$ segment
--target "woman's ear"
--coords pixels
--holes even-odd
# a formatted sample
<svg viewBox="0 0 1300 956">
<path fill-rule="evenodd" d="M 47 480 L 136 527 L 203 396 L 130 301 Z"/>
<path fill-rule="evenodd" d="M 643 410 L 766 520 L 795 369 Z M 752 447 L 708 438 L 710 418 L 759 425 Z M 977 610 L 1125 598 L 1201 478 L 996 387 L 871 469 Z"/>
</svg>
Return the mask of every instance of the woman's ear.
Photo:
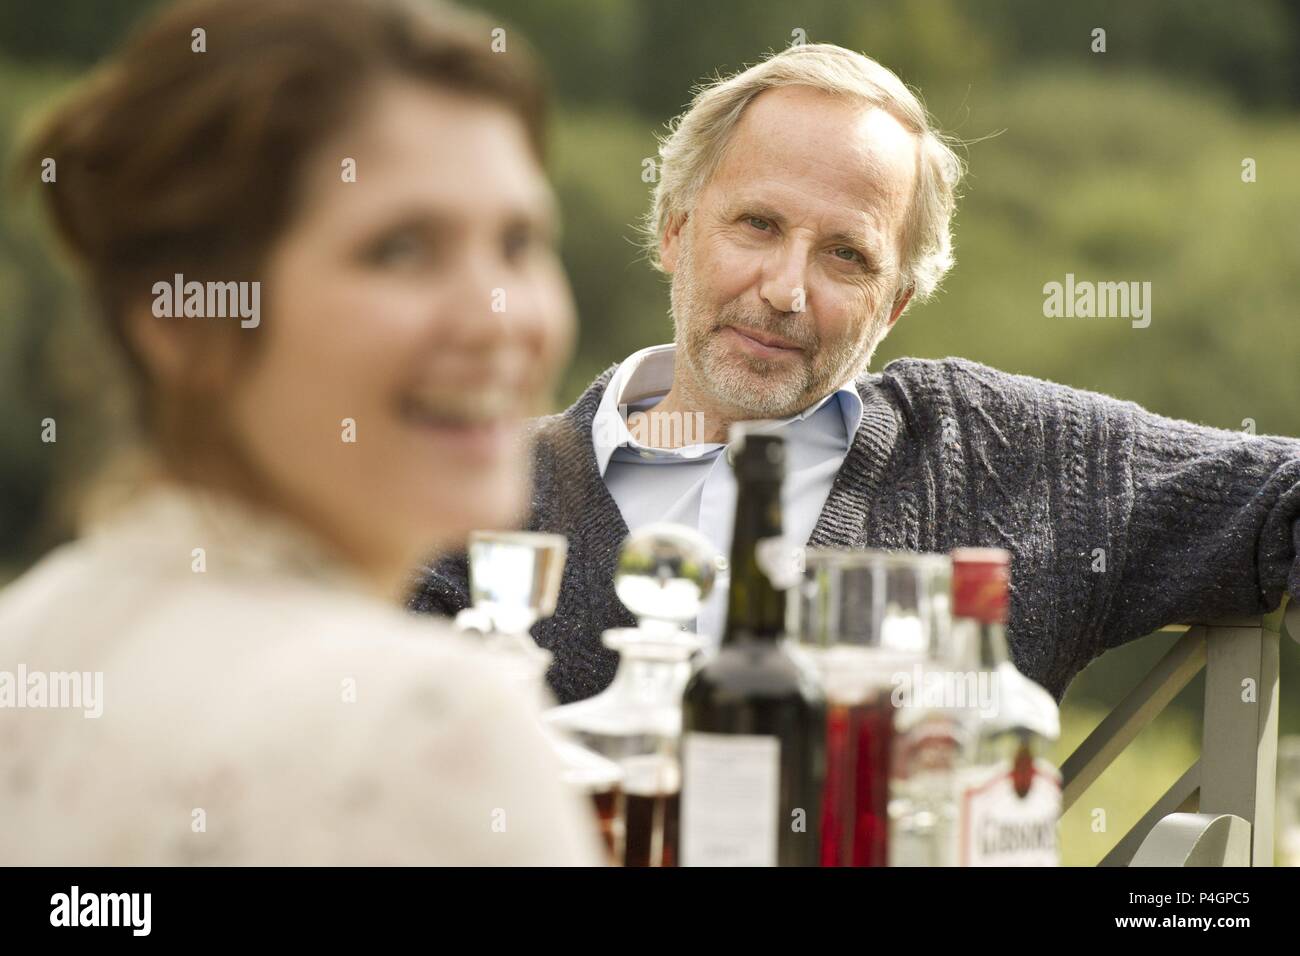
<svg viewBox="0 0 1300 956">
<path fill-rule="evenodd" d="M 137 305 L 129 308 L 124 318 L 124 330 L 132 351 L 138 356 L 150 380 L 167 388 L 174 387 L 182 377 L 182 370 L 185 364 L 185 349 L 181 324 L 187 320 L 180 317 L 158 317 L 148 308 L 143 305 Z"/>
<path fill-rule="evenodd" d="M 203 391 L 222 388 L 229 382 L 234 366 L 234 337 L 223 328 L 213 328 L 206 319 L 174 315 L 159 315 L 144 303 L 129 308 L 125 316 L 124 328 L 131 347 L 143 365 L 151 382 L 167 392 Z"/>
</svg>

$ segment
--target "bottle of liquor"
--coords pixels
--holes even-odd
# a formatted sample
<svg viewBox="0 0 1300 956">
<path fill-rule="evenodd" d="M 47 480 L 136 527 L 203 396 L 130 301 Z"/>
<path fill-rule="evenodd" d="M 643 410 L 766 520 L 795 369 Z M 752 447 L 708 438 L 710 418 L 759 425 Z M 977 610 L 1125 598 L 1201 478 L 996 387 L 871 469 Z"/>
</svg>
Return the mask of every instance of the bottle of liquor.
<svg viewBox="0 0 1300 956">
<path fill-rule="evenodd" d="M 638 627 L 606 629 L 602 642 L 621 656 L 612 685 L 598 695 L 549 710 L 546 724 L 618 765 L 622 773 L 620 789 L 610 807 L 615 859 L 623 866 L 676 866 L 680 799 L 679 759 L 682 693 L 691 672 L 690 660 L 704 642 L 686 629 L 712 588 L 717 566 L 715 549 L 701 533 L 683 526 L 659 523 L 640 528 L 625 539 L 614 581 L 618 597 L 638 619 Z"/>
<path fill-rule="evenodd" d="M 959 549 L 953 552 L 953 646 L 965 657 L 965 672 L 974 678 L 967 683 L 968 753 L 957 776 L 959 866 L 1058 866 L 1057 826 L 1061 810 L 1060 775 L 1044 756 L 1059 733 L 1059 714 L 1051 694 L 1019 672 L 1010 659 L 1005 631 L 1008 602 L 1010 555 L 1002 549 Z"/>
<path fill-rule="evenodd" d="M 889 766 L 889 831 L 887 853 L 890 866 L 954 866 L 957 859 L 957 774 L 966 751 L 967 721 L 955 693 L 959 683 L 951 636 L 951 562 L 945 555 L 898 556 L 890 572 L 881 639 L 888 645 L 920 651 L 910 666 L 896 674 L 892 697 L 895 707 L 894 735 Z"/>
<path fill-rule="evenodd" d="M 726 624 L 718 654 L 692 674 L 683 695 L 682 788 L 680 831 L 682 866 L 816 866 L 819 861 L 819 819 L 824 771 L 825 712 L 815 676 L 785 648 L 785 590 L 798 582 L 793 550 L 782 538 L 781 486 L 784 477 L 785 447 L 780 436 L 756 433 L 749 428 L 733 425 L 731 438 L 738 489 L 730 562 L 731 574 Z"/>
<path fill-rule="evenodd" d="M 804 551 L 803 580 L 796 600 L 790 602 L 791 632 L 799 637 L 798 649 L 812 660 L 821 678 L 828 714 L 826 786 L 822 812 L 822 866 L 885 866 L 888 862 L 888 803 L 894 733 L 894 689 L 917 670 L 930 646 L 942 647 L 950 624 L 951 565 L 948 556 L 877 551 L 810 548 Z"/>
</svg>

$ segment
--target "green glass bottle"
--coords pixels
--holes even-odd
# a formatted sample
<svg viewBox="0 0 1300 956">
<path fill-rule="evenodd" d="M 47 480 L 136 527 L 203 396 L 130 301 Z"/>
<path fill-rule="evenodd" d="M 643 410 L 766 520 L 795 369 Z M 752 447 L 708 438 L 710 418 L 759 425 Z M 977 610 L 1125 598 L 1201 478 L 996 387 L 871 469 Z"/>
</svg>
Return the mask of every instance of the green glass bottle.
<svg viewBox="0 0 1300 956">
<path fill-rule="evenodd" d="M 683 694 L 681 861 L 685 866 L 760 865 L 803 866 L 819 863 L 819 820 L 824 771 L 825 709 L 814 676 L 785 647 L 785 589 L 793 584 L 785 572 L 794 566 L 789 548 L 782 538 L 781 488 L 784 475 L 785 445 L 778 435 L 752 433 L 737 425 L 731 432 L 738 489 L 730 563 L 731 571 L 727 618 L 719 652 L 693 674 Z"/>
</svg>

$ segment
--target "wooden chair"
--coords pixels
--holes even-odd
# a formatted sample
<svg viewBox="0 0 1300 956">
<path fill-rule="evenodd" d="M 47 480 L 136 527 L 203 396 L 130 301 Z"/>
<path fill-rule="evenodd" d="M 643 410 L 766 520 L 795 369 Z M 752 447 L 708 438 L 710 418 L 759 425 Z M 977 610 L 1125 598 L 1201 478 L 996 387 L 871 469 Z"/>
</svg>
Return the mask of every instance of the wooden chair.
<svg viewBox="0 0 1300 956">
<path fill-rule="evenodd" d="M 1201 756 L 1102 860 L 1102 866 L 1271 866 L 1273 861 L 1275 780 L 1278 730 L 1279 642 L 1283 632 L 1300 642 L 1300 602 L 1284 602 L 1278 610 L 1264 617 L 1207 621 L 1164 629 L 1185 633 L 1063 764 L 1063 810 L 1071 807 L 1122 751 L 1203 668 L 1206 673 Z"/>
</svg>

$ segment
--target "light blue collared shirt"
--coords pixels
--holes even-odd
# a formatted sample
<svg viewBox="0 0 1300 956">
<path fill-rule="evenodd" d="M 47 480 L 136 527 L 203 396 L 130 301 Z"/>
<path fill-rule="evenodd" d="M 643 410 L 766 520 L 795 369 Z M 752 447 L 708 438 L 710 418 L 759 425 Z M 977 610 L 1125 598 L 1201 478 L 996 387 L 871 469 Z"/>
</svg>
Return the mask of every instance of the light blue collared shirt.
<svg viewBox="0 0 1300 956">
<path fill-rule="evenodd" d="M 593 445 L 600 472 L 630 531 L 660 520 L 682 524 L 698 529 L 724 557 L 729 556 L 737 486 L 722 443 L 698 442 L 669 450 L 637 442 L 626 425 L 626 413 L 653 408 L 672 387 L 675 346 L 670 344 L 639 350 L 619 365 L 604 392 L 592 426 Z M 782 435 L 787 445 L 786 477 L 782 495 L 784 536 L 799 544 L 807 543 L 863 416 L 863 403 L 851 381 L 794 416 L 775 423 L 771 430 Z M 725 623 L 728 585 L 724 575 L 702 609 L 695 629 L 716 647 Z M 692 421 L 681 421 L 682 440 L 690 441 Z"/>
</svg>

